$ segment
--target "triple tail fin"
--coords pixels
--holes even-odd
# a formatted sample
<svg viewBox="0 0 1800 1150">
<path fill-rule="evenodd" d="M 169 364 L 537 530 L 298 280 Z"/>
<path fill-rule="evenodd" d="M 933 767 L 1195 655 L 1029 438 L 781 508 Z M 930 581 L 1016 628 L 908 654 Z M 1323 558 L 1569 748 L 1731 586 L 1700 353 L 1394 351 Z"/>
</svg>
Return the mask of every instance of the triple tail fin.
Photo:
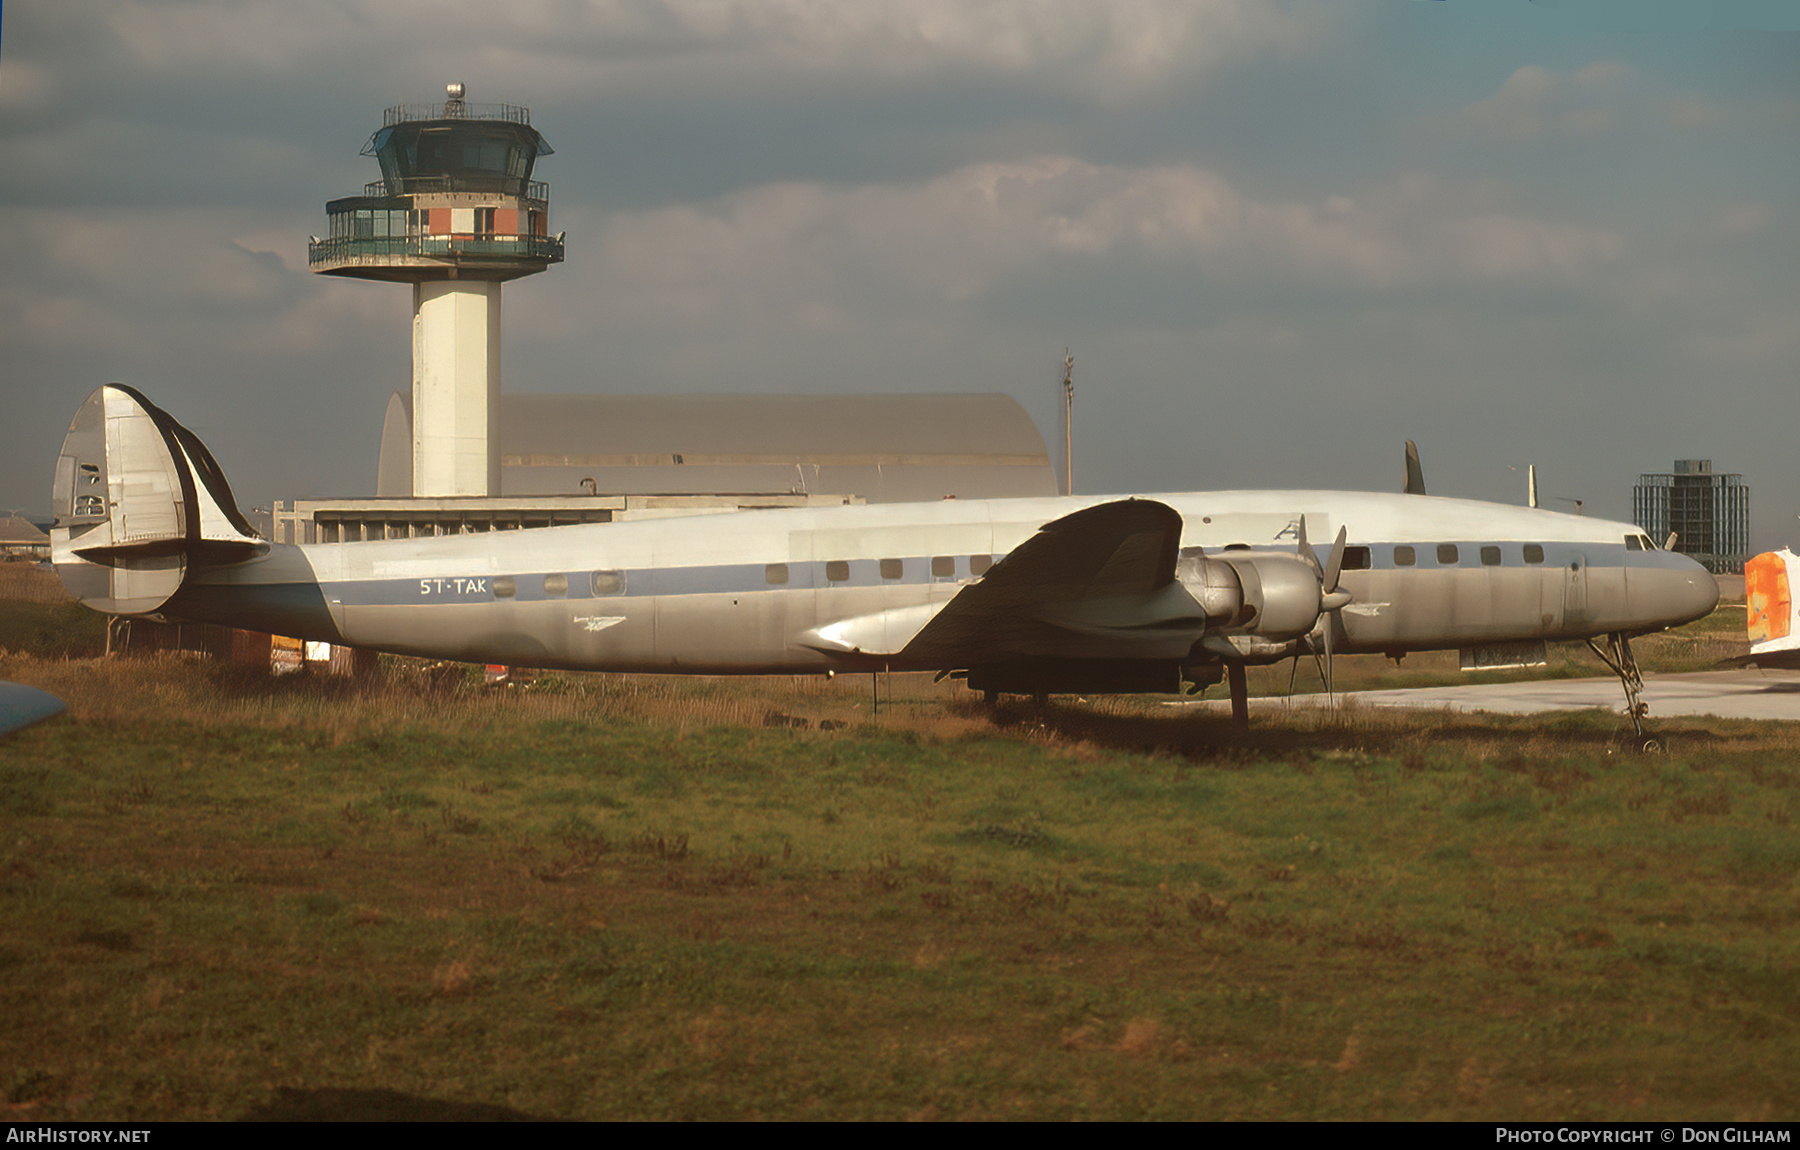
<svg viewBox="0 0 1800 1150">
<path fill-rule="evenodd" d="M 77 411 L 59 456 L 53 491 L 52 559 L 67 588 L 90 608 L 113 614 L 141 615 L 155 612 L 177 592 L 190 566 L 225 566 L 264 554 L 269 546 L 243 516 L 215 459 L 197 437 L 131 387 L 111 383 L 96 390 Z"/>
</svg>

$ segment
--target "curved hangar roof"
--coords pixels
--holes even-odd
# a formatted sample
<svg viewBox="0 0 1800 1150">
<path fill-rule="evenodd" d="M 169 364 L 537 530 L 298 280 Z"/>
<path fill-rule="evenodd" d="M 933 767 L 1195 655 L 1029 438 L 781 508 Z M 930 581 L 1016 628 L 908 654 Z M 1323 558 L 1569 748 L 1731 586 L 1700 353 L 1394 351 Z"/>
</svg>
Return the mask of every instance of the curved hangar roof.
<svg viewBox="0 0 1800 1150">
<path fill-rule="evenodd" d="M 506 496 L 581 494 L 590 477 L 601 494 L 746 493 L 828 493 L 860 495 L 870 503 L 1058 494 L 1059 484 L 1041 436 L 1027 413 L 1009 396 L 992 393 L 900 395 L 505 395 L 500 400 L 501 489 Z M 390 401 L 382 439 L 379 494 L 390 497 L 410 495 L 411 399 L 397 392 Z"/>
</svg>

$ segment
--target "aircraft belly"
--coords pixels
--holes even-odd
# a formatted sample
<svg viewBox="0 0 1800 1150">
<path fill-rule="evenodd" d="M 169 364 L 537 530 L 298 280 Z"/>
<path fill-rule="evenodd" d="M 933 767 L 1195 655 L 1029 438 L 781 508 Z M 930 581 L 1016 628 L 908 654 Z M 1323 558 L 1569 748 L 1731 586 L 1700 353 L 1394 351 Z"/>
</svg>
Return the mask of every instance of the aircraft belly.
<svg viewBox="0 0 1800 1150">
<path fill-rule="evenodd" d="M 656 669 L 649 601 L 637 600 L 629 606 L 603 600 L 581 599 L 513 602 L 401 604 L 347 604 L 338 608 L 344 619 L 345 641 L 353 646 L 431 658 L 549 668 L 615 670 Z"/>
<path fill-rule="evenodd" d="M 828 670 L 835 664 L 825 655 L 791 643 L 791 639 L 814 624 L 813 591 L 805 589 L 788 591 L 730 592 L 658 596 L 655 601 L 655 658 L 662 670 L 707 673 L 801 673 Z"/>
<path fill-rule="evenodd" d="M 200 622 L 214 622 L 237 628 L 315 641 L 334 642 L 344 641 L 318 585 L 310 581 L 302 583 L 242 583 L 183 587 L 161 608 L 166 615 Z"/>
</svg>

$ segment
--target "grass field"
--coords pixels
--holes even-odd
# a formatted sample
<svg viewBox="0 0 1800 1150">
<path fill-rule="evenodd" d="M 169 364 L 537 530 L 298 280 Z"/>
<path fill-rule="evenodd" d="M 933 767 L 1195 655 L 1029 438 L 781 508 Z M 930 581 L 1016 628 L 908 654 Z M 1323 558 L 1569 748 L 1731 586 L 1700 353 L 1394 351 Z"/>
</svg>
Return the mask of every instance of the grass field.
<svg viewBox="0 0 1800 1150">
<path fill-rule="evenodd" d="M 1669 756 L 1610 754 L 1628 728 L 1616 714 L 1510 719 L 1315 710 L 1273 719 L 1238 739 L 1223 716 L 1171 716 L 1151 700 L 1068 700 L 988 714 L 952 685 L 898 675 L 872 717 L 868 682 L 557 677 L 498 693 L 394 668 L 377 683 L 260 679 L 180 658 L 62 660 L 0 656 L 0 673 L 68 699 L 72 714 L 0 741 L 0 1105 L 12 1120 L 351 1116 L 600 1118 L 1077 1118 L 1790 1119 L 1800 1112 L 1800 837 L 1800 736 L 1791 725 L 1668 720 Z"/>
</svg>

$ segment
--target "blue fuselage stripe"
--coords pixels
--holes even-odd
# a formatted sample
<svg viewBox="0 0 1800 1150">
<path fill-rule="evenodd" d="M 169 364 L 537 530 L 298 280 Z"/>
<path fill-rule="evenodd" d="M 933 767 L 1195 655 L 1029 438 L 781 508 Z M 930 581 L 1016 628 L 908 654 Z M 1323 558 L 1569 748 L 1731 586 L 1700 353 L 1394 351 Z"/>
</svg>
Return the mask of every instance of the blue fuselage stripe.
<svg viewBox="0 0 1800 1150">
<path fill-rule="evenodd" d="M 681 566 L 619 570 L 599 569 L 602 575 L 622 578 L 622 588 L 602 595 L 595 592 L 596 572 L 587 570 L 473 575 L 453 572 L 438 576 L 337 581 L 324 584 L 328 597 L 346 606 L 385 606 L 516 601 L 583 600 L 861 588 L 962 582 L 972 577 L 970 556 L 955 556 L 953 575 L 932 575 L 933 557 L 902 558 L 900 578 L 883 578 L 879 559 Z M 1394 543 L 1352 544 L 1368 551 L 1369 566 L 1350 570 L 1407 571 L 1565 568 L 1578 557 L 1590 569 L 1659 565 L 1652 558 L 1665 553 L 1653 551 L 1630 552 L 1621 544 L 1585 543 L 1545 544 L 1542 563 L 1526 562 L 1521 543 L 1457 542 L 1458 562 L 1440 565 L 1436 542 L 1397 544 L 1414 548 L 1416 563 L 1410 566 L 1394 563 Z M 1483 564 L 1480 551 L 1483 546 L 1499 546 L 1502 558 L 1498 564 Z M 566 579 L 565 593 L 548 590 L 546 579 Z M 771 568 L 785 568 L 786 582 L 770 582 Z"/>
</svg>

